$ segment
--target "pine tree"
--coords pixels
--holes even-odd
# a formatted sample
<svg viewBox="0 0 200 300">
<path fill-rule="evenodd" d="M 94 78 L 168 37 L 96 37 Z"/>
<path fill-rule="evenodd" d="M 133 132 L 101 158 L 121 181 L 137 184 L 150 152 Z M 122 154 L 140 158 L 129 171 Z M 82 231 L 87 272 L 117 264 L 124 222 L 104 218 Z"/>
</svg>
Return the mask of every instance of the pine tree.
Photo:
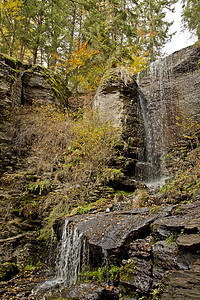
<svg viewBox="0 0 200 300">
<path fill-rule="evenodd" d="M 183 0 L 183 13 L 182 15 L 185 27 L 189 29 L 192 32 L 198 37 L 198 41 L 200 41 L 200 4 L 199 0 Z"/>
<path fill-rule="evenodd" d="M 149 53 L 151 61 L 154 61 L 159 54 L 160 56 L 160 51 L 165 44 L 165 43 L 169 41 L 172 35 L 169 35 L 169 29 L 173 22 L 169 22 L 165 19 L 167 10 L 174 11 L 173 4 L 177 2 L 174 0 L 139 0 L 136 7 L 138 16 L 139 16 L 137 25 L 142 31 L 146 33 L 150 33 L 149 38 L 145 42 L 146 49 Z"/>
<path fill-rule="evenodd" d="M 170 23 L 165 20 L 165 9 L 170 9 L 175 0 L 80 0 L 27 0 L 23 2 L 20 0 L 7 0 L 7 2 L 1 2 L 1 16 L 0 20 L 2 25 L 1 51 L 14 55 L 29 62 L 44 64 L 66 77 L 66 84 L 70 83 L 72 88 L 78 90 L 78 85 L 88 89 L 96 87 L 103 72 L 112 66 L 125 66 L 134 74 L 141 70 L 146 64 L 148 59 L 147 54 L 154 60 L 159 53 L 160 49 L 169 37 L 168 32 Z M 17 7 L 11 14 L 5 3 L 15 3 L 14 7 Z"/>
</svg>

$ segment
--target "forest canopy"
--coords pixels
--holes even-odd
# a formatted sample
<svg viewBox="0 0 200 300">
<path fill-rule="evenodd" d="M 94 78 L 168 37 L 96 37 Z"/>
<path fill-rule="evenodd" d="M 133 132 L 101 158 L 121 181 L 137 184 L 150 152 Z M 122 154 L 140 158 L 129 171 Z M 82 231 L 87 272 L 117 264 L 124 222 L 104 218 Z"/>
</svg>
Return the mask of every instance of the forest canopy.
<svg viewBox="0 0 200 300">
<path fill-rule="evenodd" d="M 123 65 L 131 70 L 132 74 L 136 74 L 145 66 L 148 61 L 154 61 L 159 54 L 162 47 L 171 37 L 169 30 L 171 23 L 166 20 L 166 14 L 168 10 L 173 11 L 175 0 L 169 0 L 165 1 L 159 0 L 106 0 L 108 1 L 94 0 L 1 0 L 0 5 L 0 52 L 7 54 L 12 57 L 17 58 L 26 63 L 40 64 L 48 67 L 64 76 L 67 84 L 71 85 L 71 89 L 77 90 L 79 86 L 86 90 L 96 88 L 104 71 L 112 66 Z M 192 8 L 196 5 L 195 1 L 185 0 L 185 22 L 192 30 L 194 21 L 199 22 L 198 18 L 191 14 Z"/>
</svg>

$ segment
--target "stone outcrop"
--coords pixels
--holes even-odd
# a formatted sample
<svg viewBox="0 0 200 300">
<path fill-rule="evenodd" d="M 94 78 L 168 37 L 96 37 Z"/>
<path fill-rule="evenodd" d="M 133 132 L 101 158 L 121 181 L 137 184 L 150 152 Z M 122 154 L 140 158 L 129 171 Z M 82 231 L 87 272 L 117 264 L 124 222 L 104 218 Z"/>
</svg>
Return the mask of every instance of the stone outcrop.
<svg viewBox="0 0 200 300">
<path fill-rule="evenodd" d="M 94 101 L 94 105 L 102 119 L 112 121 L 122 132 L 122 136 L 128 145 L 135 147 L 135 151 L 131 149 L 132 153 L 136 153 L 137 159 L 135 162 L 138 175 L 144 180 L 156 179 L 161 175 L 157 172 L 161 164 L 162 173 L 167 173 L 164 164 L 164 158 L 170 146 L 183 135 L 185 129 L 184 126 L 177 126 L 176 123 L 181 122 L 191 117 L 195 120 L 200 120 L 200 79 L 198 62 L 200 58 L 200 49 L 194 46 L 190 46 L 174 53 L 153 63 L 144 71 L 139 74 L 137 83 L 132 79 L 125 80 L 125 72 L 117 68 L 112 70 L 102 80 L 96 94 Z M 153 178 L 144 173 L 154 174 Z"/>
<path fill-rule="evenodd" d="M 197 201 L 191 204 L 184 204 L 161 207 L 155 210 L 147 208 L 139 209 L 134 209 L 127 211 L 116 211 L 105 213 L 82 215 L 69 217 L 67 223 L 69 227 L 74 226 L 83 237 L 87 245 L 86 250 L 88 269 L 96 269 L 104 265 L 110 268 L 114 265 L 118 267 L 118 273 L 117 282 L 128 287 L 133 291 L 142 295 L 149 294 L 159 285 L 159 292 L 163 295 L 161 299 L 175 299 L 169 285 L 171 285 L 174 292 L 177 295 L 182 292 L 183 287 L 190 296 L 188 299 L 193 299 L 189 290 L 192 286 L 195 292 L 199 285 L 199 263 L 200 259 L 199 248 L 199 240 L 198 229 L 196 225 L 191 226 L 191 222 L 197 224 L 199 220 L 200 202 Z M 53 226 L 59 237 L 62 235 L 58 232 L 62 223 Z M 165 288 L 160 292 L 160 281 Z M 173 281 L 176 276 L 178 281 Z"/>
<path fill-rule="evenodd" d="M 56 75 L 44 68 L 37 66 L 24 65 L 19 61 L 0 54 L 0 114 L 1 118 L 0 127 L 0 177 L 1 181 L 0 194 L 0 264 L 2 264 L 2 268 L 0 268 L 0 280 L 9 278 L 13 274 L 18 272 L 18 266 L 23 266 L 24 262 L 27 261 L 30 254 L 38 252 L 39 243 L 35 241 L 35 231 L 41 223 L 37 211 L 38 207 L 38 203 L 36 211 L 31 205 L 33 198 L 30 202 L 30 206 L 23 196 L 23 190 L 34 172 L 36 158 L 30 160 L 27 146 L 20 147 L 15 145 L 13 138 L 14 125 L 11 126 L 12 120 L 12 116 L 14 116 L 16 111 L 22 104 L 31 105 L 34 100 L 38 100 L 47 103 L 55 103 L 58 107 L 63 107 L 67 105 L 67 101 L 70 94 L 64 83 L 63 84 L 59 78 L 56 82 Z M 27 208 L 32 215 L 31 219 L 27 220 L 23 216 Z M 19 207 L 22 200 L 25 204 L 24 208 Z"/>
<path fill-rule="evenodd" d="M 54 103 L 60 106 L 67 106 L 67 101 L 70 94 L 69 90 L 65 87 L 64 82 L 62 86 L 60 81 L 59 87 L 58 84 L 59 78 L 56 78 L 56 76 L 48 70 L 40 66 L 25 65 L 18 61 L 1 54 L 0 58 L 0 109 L 1 113 L 8 110 L 13 109 L 23 104 L 31 105 L 33 100 L 42 100 L 45 102 Z M 63 100 L 61 96 L 66 96 Z M 60 93 L 58 96 L 59 90 L 60 87 Z M 65 100 L 65 104 L 63 101 Z"/>
<path fill-rule="evenodd" d="M 139 136 L 137 131 L 139 130 L 140 126 L 141 118 L 138 106 L 139 105 L 138 100 L 137 84 L 130 76 L 126 75 L 125 70 L 121 70 L 120 68 L 114 68 L 104 75 L 101 81 L 95 96 L 93 106 L 98 112 L 100 116 L 103 120 L 111 121 L 114 125 L 118 127 L 126 137 L 134 137 Z"/>
<path fill-rule="evenodd" d="M 190 271 L 176 271 L 172 272 L 169 272 L 165 277 L 163 281 L 166 285 L 165 291 L 163 295 L 159 298 L 162 300 L 180 299 L 195 300 L 200 299 L 200 272 Z"/>
<path fill-rule="evenodd" d="M 103 284 L 97 284 L 81 283 L 77 285 L 77 286 L 69 288 L 69 289 L 61 294 L 62 298 L 65 299 L 78 299 L 97 300 L 106 300 L 104 299 L 111 300 L 118 300 L 119 298 L 120 292 L 117 288 L 108 286 L 108 285 L 101 283 Z M 46 296 L 46 299 L 50 299 L 51 297 Z M 60 295 L 59 294 L 58 292 L 58 298 Z"/>
<path fill-rule="evenodd" d="M 144 71 L 140 73 L 138 84 L 142 93 L 146 100 L 150 117 L 152 121 L 154 141 L 155 141 L 155 150 L 158 156 L 162 157 L 166 154 L 168 147 L 172 145 L 183 134 L 184 130 L 183 126 L 177 126 L 176 123 L 180 123 L 188 117 L 191 117 L 199 121 L 200 119 L 200 78 L 198 62 L 200 58 L 200 49 L 194 46 L 190 46 L 174 53 L 153 63 Z M 179 118 L 177 122 L 177 117 Z"/>
<path fill-rule="evenodd" d="M 98 113 L 100 117 L 103 121 L 111 121 L 113 125 L 117 127 L 119 130 L 121 138 L 121 142 L 117 146 L 126 158 L 126 160 L 129 164 L 129 176 L 133 175 L 139 178 L 138 171 L 136 167 L 138 160 L 144 153 L 144 126 L 140 108 L 138 91 L 136 82 L 126 73 L 126 71 L 119 68 L 115 68 L 108 71 L 102 79 L 95 95 L 93 104 L 94 108 Z"/>
<path fill-rule="evenodd" d="M 5 130 L 9 125 L 9 119 L 10 117 L 20 105 L 31 105 L 34 100 L 44 101 L 46 103 L 55 103 L 57 106 L 62 107 L 67 106 L 67 102 L 70 95 L 69 91 L 63 82 L 48 70 L 39 66 L 24 65 L 20 61 L 12 59 L 4 55 L 0 54 L 0 113 L 1 117 L 0 132 L 0 174 L 6 170 L 6 168 L 16 164 L 17 158 L 12 152 L 11 147 L 12 142 L 10 134 Z"/>
</svg>

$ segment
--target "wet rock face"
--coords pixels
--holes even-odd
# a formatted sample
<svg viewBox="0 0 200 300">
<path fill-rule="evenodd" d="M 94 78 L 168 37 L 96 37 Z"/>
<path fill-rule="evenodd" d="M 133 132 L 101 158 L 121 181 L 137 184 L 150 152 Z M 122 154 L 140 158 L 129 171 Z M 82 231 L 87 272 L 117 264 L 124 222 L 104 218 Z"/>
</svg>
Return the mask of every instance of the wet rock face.
<svg viewBox="0 0 200 300">
<path fill-rule="evenodd" d="M 178 116 L 180 121 L 187 117 L 195 117 L 200 121 L 200 79 L 198 61 L 200 58 L 200 49 L 195 48 L 195 46 L 190 46 L 174 53 L 163 59 L 161 59 L 151 64 L 147 70 L 141 73 L 138 84 L 143 94 L 147 101 L 147 105 L 151 116 L 154 136 L 156 153 L 160 156 L 166 153 L 167 147 L 177 140 L 182 133 L 183 127 L 174 125 L 177 123 L 176 116 Z"/>
<path fill-rule="evenodd" d="M 190 46 L 172 54 L 151 64 L 144 72 L 141 72 L 138 84 L 133 80 L 126 81 L 118 68 L 114 69 L 102 79 L 94 100 L 94 106 L 102 119 L 112 121 L 122 132 L 122 137 L 130 149 L 128 155 L 135 159 L 135 165 L 131 167 L 137 169 L 132 175 L 145 181 L 156 180 L 160 175 L 158 171 L 161 167 L 161 174 L 166 173 L 164 158 L 170 146 L 178 139 L 183 136 L 184 126 L 176 126 L 178 116 L 180 123 L 188 117 L 192 117 L 200 122 L 200 79 L 198 61 L 200 58 L 200 49 Z"/>
<path fill-rule="evenodd" d="M 118 289 L 114 287 L 107 286 L 104 284 L 94 284 L 80 283 L 79 285 L 73 286 L 66 291 L 68 292 L 63 292 L 62 296 L 64 296 L 66 300 L 67 299 L 75 299 L 94 300 L 106 300 L 104 299 L 111 300 L 118 300 L 120 295 L 120 293 Z"/>
<path fill-rule="evenodd" d="M 160 299 L 163 300 L 182 299 L 195 300 L 200 299 L 200 272 L 190 271 L 175 271 L 173 272 L 169 272 L 165 277 L 163 281 L 166 285 L 167 287 L 164 293 L 161 297 Z"/>
<path fill-rule="evenodd" d="M 82 236 L 87 245 L 84 249 L 87 256 L 88 268 L 96 269 L 106 265 L 108 268 L 114 265 L 118 267 L 118 272 L 117 281 L 123 285 L 140 294 L 147 295 L 151 292 L 161 280 L 167 285 L 168 281 L 172 281 L 173 276 L 181 276 L 178 280 L 172 284 L 174 291 L 178 294 L 185 279 L 185 274 L 189 274 L 191 280 L 190 284 L 194 286 L 199 279 L 200 263 L 198 225 L 200 202 L 198 201 L 191 204 L 186 204 L 163 207 L 159 210 L 150 212 L 149 208 L 141 209 L 134 209 L 127 211 L 112 212 L 74 216 L 68 218 L 68 226 L 74 226 Z M 170 272 L 172 277 L 164 277 Z M 61 236 L 59 232 L 59 226 L 57 227 L 58 236 Z"/>
</svg>

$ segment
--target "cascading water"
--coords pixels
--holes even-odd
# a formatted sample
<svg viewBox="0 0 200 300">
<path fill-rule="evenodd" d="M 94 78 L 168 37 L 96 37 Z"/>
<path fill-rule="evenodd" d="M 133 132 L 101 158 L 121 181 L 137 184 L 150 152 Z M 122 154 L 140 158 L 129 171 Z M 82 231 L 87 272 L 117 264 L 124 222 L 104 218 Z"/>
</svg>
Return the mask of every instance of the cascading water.
<svg viewBox="0 0 200 300">
<path fill-rule="evenodd" d="M 172 100 L 171 90 L 172 86 L 171 78 L 172 74 L 172 60 L 168 58 L 157 59 L 156 62 L 151 63 L 145 74 L 146 82 L 142 76 L 138 75 L 139 89 L 139 98 L 141 111 L 143 118 L 145 137 L 145 153 L 143 158 L 143 169 L 141 179 L 147 183 L 152 183 L 157 182 L 163 184 L 165 179 L 167 178 L 167 172 L 165 166 L 164 159 L 167 149 L 167 145 L 169 133 L 169 123 L 172 124 L 174 120 L 168 120 L 170 115 L 170 118 L 175 119 L 174 113 L 176 114 Z"/>
<path fill-rule="evenodd" d="M 81 254 L 82 242 L 83 241 L 82 234 L 79 233 L 77 229 L 72 226 L 68 226 L 68 221 L 65 221 L 65 225 L 63 230 L 63 234 L 62 238 L 60 251 L 57 260 L 58 261 L 57 268 L 57 278 L 66 286 L 70 286 L 76 282 L 80 271 Z"/>
<path fill-rule="evenodd" d="M 35 294 L 42 290 L 47 290 L 57 286 L 65 287 L 69 287 L 77 282 L 78 276 L 80 272 L 81 262 L 81 257 L 84 250 L 83 248 L 85 244 L 84 242 L 83 235 L 71 224 L 69 224 L 68 220 L 66 220 L 63 228 L 63 232 L 57 257 L 56 264 L 56 276 L 52 279 L 48 280 L 39 286 L 35 292 Z"/>
<path fill-rule="evenodd" d="M 143 161 L 138 164 L 139 173 L 140 179 L 146 182 L 149 182 L 154 181 L 158 179 L 160 175 L 160 168 L 158 156 L 156 155 L 155 146 L 155 142 L 153 129 L 151 117 L 150 112 L 148 109 L 148 104 L 146 99 L 141 90 L 139 88 L 139 96 L 141 113 L 143 117 L 144 126 L 145 144 L 145 151 L 144 155 L 142 159 Z"/>
</svg>

